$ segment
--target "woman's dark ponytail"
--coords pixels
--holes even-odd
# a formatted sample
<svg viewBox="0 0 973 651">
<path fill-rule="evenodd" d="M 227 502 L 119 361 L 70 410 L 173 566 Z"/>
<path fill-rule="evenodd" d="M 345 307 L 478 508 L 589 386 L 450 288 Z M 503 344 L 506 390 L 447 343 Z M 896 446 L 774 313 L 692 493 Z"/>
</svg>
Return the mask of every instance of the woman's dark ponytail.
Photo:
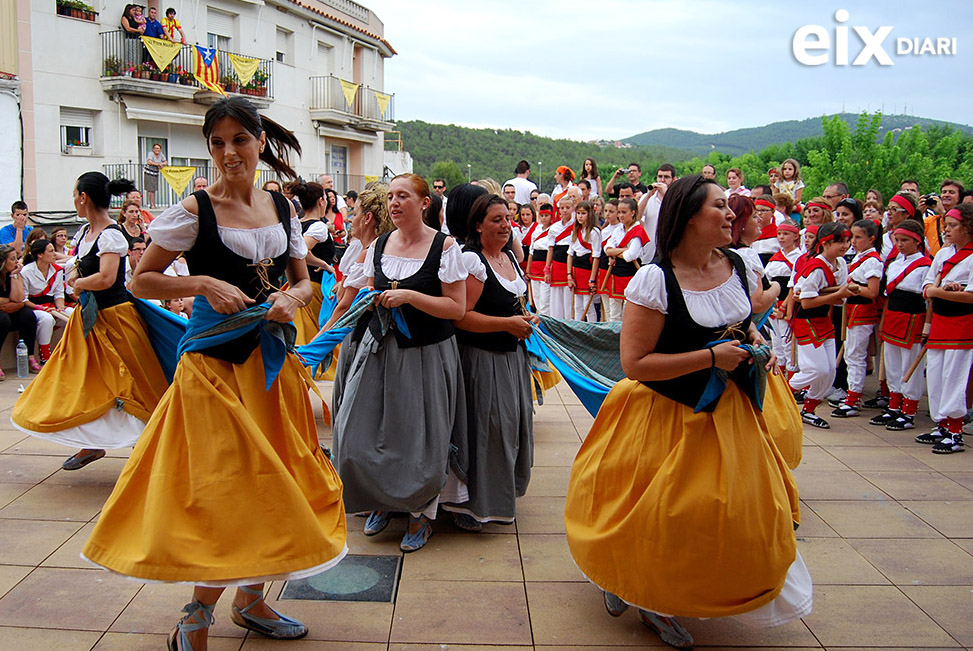
<svg viewBox="0 0 973 651">
<path fill-rule="evenodd" d="M 204 135 L 208 140 L 217 122 L 224 117 L 232 117 L 257 139 L 261 133 L 265 133 L 266 145 L 258 157 L 281 176 L 294 179 L 298 176 L 290 163 L 290 152 L 301 155 L 301 146 L 294 133 L 268 118 L 261 116 L 250 101 L 242 97 L 232 97 L 219 100 L 210 106 L 206 113 L 202 129 Z"/>
<path fill-rule="evenodd" d="M 107 176 L 100 172 L 93 171 L 84 173 L 78 178 L 76 188 L 77 192 L 86 194 L 96 207 L 103 209 L 109 209 L 112 196 L 125 194 L 137 189 L 133 182 L 126 179 L 109 180 Z"/>
</svg>

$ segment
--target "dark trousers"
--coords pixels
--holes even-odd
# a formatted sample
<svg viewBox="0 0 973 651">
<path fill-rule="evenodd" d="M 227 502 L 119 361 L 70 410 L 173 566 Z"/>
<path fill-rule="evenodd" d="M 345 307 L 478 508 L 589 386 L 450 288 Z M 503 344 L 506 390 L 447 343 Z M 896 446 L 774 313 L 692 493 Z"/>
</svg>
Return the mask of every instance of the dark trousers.
<svg viewBox="0 0 973 651">
<path fill-rule="evenodd" d="M 23 340 L 27 347 L 29 355 L 33 355 L 35 345 L 37 320 L 33 309 L 24 307 L 18 311 L 12 313 L 0 312 L 0 345 L 4 341 L 9 333 L 13 330 L 17 330 L 19 334 L 19 338 Z"/>
</svg>

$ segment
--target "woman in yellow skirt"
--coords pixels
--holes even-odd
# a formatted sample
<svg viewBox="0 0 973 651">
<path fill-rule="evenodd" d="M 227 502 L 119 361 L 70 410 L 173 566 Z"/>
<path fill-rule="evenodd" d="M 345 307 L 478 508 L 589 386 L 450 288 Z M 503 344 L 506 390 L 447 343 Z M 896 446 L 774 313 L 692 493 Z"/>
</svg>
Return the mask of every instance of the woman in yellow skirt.
<svg viewBox="0 0 973 651">
<path fill-rule="evenodd" d="M 752 309 L 743 259 L 723 248 L 731 242 L 732 213 L 718 184 L 694 174 L 671 184 L 661 208 L 657 239 L 659 260 L 640 269 L 627 289 L 620 347 L 622 365 L 628 378 L 618 383 L 607 397 L 573 465 L 565 511 L 567 538 L 574 559 L 586 576 L 605 592 L 605 603 L 611 615 L 620 616 L 630 603 L 639 608 L 641 621 L 673 647 L 691 648 L 692 637 L 673 616 L 710 618 L 737 615 L 759 625 L 777 625 L 811 612 L 811 580 L 795 546 L 794 521 L 798 498 L 795 483 L 755 404 L 755 383 L 750 377 L 751 356 L 740 343 L 765 344 L 750 320 Z M 715 399 L 702 400 L 710 378 L 718 369 L 728 377 L 724 392 Z M 776 365 L 772 355 L 767 370 Z"/>
<path fill-rule="evenodd" d="M 260 115 L 245 98 L 229 98 L 211 105 L 202 128 L 220 177 L 217 182 L 164 212 L 149 226 L 152 239 L 131 283 L 135 295 L 160 299 L 196 295 L 188 336 L 207 321 L 229 328 L 221 319 L 247 317 L 240 311 L 265 302 L 270 304 L 264 319 L 235 338 L 195 347 L 187 336 L 174 378 L 127 464 L 82 553 L 87 559 L 112 571 L 140 580 L 195 583 L 194 597 L 168 641 L 170 650 L 204 649 L 215 605 L 225 587 L 237 586 L 230 617 L 235 624 L 273 638 L 292 639 L 307 635 L 307 626 L 272 610 L 263 600 L 263 582 L 310 576 L 336 564 L 347 551 L 341 482 L 318 443 L 308 390 L 312 381 L 292 352 L 276 355 L 274 331 L 288 330 L 297 308 L 311 295 L 305 262 L 306 248 L 294 210 L 282 195 L 255 189 L 252 180 L 259 159 L 282 175 L 295 176 L 286 154 L 300 147 L 292 133 Z M 179 251 L 185 251 L 191 275 L 175 279 L 162 273 Z M 272 285 L 286 271 L 289 289 L 279 291 Z"/>
<path fill-rule="evenodd" d="M 88 292 L 89 308 L 75 310 L 68 322 L 61 341 L 40 373 L 15 404 L 11 419 L 18 429 L 37 437 L 81 449 L 61 465 L 66 470 L 75 470 L 105 456 L 105 449 L 116 449 L 134 446 L 151 414 L 169 385 L 148 338 L 145 323 L 137 312 L 124 285 L 125 274 L 122 262 L 128 251 L 128 245 L 120 227 L 108 214 L 111 197 L 135 189 L 131 182 L 123 180 L 111 181 L 101 172 L 88 172 L 79 177 L 74 192 L 74 205 L 79 215 L 87 220 L 79 238 L 77 271 L 69 276 L 68 283 L 76 293 Z M 84 313 L 98 315 L 93 323 L 84 324 Z"/>
</svg>

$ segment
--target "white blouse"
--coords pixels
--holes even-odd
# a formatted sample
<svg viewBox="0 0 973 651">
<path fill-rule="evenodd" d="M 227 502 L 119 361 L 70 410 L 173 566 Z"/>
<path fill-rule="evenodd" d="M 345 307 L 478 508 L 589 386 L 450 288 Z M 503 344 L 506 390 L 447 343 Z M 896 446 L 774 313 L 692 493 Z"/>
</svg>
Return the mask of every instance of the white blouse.
<svg viewBox="0 0 973 651">
<path fill-rule="evenodd" d="M 354 239 L 348 246 L 339 263 L 339 269 L 343 275 L 343 286 L 355 289 L 361 289 L 367 285 L 367 281 L 364 274 L 364 264 L 357 261 L 363 250 L 362 244 L 360 240 Z"/>
<path fill-rule="evenodd" d="M 640 237 L 633 237 L 630 241 L 626 249 L 620 257 L 628 263 L 640 258 L 642 250 L 643 243 Z M 620 244 L 627 232 L 623 225 L 619 224 L 617 228 L 611 234 L 607 242 L 606 246 L 610 248 L 620 248 Z M 633 224 L 632 228 L 636 227 Z"/>
<path fill-rule="evenodd" d="M 331 236 L 326 223 L 316 219 L 303 234 L 306 237 L 310 237 L 319 243 L 327 242 L 331 237 Z"/>
<path fill-rule="evenodd" d="M 441 258 L 438 275 L 440 281 L 447 284 L 465 280 L 468 275 L 459 246 L 456 242 L 444 249 Z M 381 261 L 382 271 L 389 280 L 401 280 L 417 273 L 424 263 L 425 258 L 406 258 L 383 253 Z M 374 279 L 374 256 L 375 244 L 371 243 L 367 251 L 363 264 L 363 272 L 366 278 L 370 280 Z"/>
<path fill-rule="evenodd" d="M 219 235 L 224 244 L 234 253 L 255 262 L 265 259 L 280 256 L 287 248 L 290 258 L 303 259 L 307 254 L 307 248 L 297 216 L 291 218 L 289 242 L 279 223 L 255 228 L 236 228 L 217 225 Z M 149 235 L 154 243 L 170 251 L 189 251 L 195 243 L 199 229 L 199 217 L 188 211 L 180 204 L 175 204 L 156 217 L 149 226 Z"/>
<path fill-rule="evenodd" d="M 949 282 L 955 282 L 965 286 L 965 291 L 973 291 L 973 255 L 954 266 L 939 285 Z M 938 276 L 942 269 L 945 262 L 956 253 L 956 247 L 952 245 L 942 247 L 933 260 L 933 264 L 928 270 L 923 286 L 936 284 Z"/>
<path fill-rule="evenodd" d="M 549 236 L 550 229 L 545 230 L 542 226 L 538 226 L 534 233 L 530 248 L 532 252 L 547 251 L 551 244 L 551 240 Z M 535 252 L 535 259 L 540 259 L 544 256 L 538 256 Z"/>
<path fill-rule="evenodd" d="M 919 267 L 906 276 L 895 288 L 919 294 L 922 293 L 924 287 L 926 274 L 930 267 Z M 900 254 L 889 264 L 886 274 L 887 284 L 896 279 L 911 263 L 925 255 L 921 252 L 907 256 Z"/>
<path fill-rule="evenodd" d="M 793 265 L 800 256 L 801 252 L 799 248 L 795 247 L 790 253 L 784 253 L 785 257 L 791 262 L 789 267 L 784 261 L 774 260 L 768 262 L 765 268 L 765 275 L 770 279 L 785 276 L 790 277 L 792 274 Z"/>
<path fill-rule="evenodd" d="M 765 272 L 763 264 L 759 257 L 758 253 L 749 247 L 742 247 L 734 250 L 743 260 L 747 274 L 746 276 L 749 289 L 752 293 L 762 288 L 762 278 Z"/>
<path fill-rule="evenodd" d="M 81 238 L 78 244 L 78 258 L 83 257 L 89 253 L 96 242 L 98 242 L 98 251 L 97 255 L 100 256 L 105 253 L 117 254 L 123 257 L 127 256 L 128 248 L 128 242 L 120 231 L 113 229 L 104 229 L 94 240 L 88 240 L 87 234 Z"/>
<path fill-rule="evenodd" d="M 35 262 L 31 262 L 23 267 L 21 274 L 28 297 L 41 295 L 47 286 L 49 281 L 53 276 L 55 278 L 50 291 L 46 294 L 56 299 L 64 299 L 64 287 L 63 270 L 50 265 L 46 276 L 41 272 Z"/>
<path fill-rule="evenodd" d="M 468 273 L 474 277 L 482 283 L 485 283 L 487 279 L 487 269 L 480 257 L 474 251 L 464 251 L 462 255 L 464 265 Z M 498 281 L 505 290 L 517 296 L 525 295 L 527 288 L 526 283 L 518 271 L 515 280 L 510 280 L 493 270 L 494 274 Z"/>
<path fill-rule="evenodd" d="M 549 247 L 560 246 L 566 246 L 570 236 L 556 243 L 556 238 L 566 230 L 569 230 L 573 228 L 574 221 L 572 219 L 565 224 L 560 221 L 553 223 L 549 230 L 547 237 Z"/>
<path fill-rule="evenodd" d="M 880 258 L 870 258 L 860 264 L 854 271 L 850 273 L 850 280 L 860 284 L 867 285 L 869 279 L 874 278 L 881 278 L 884 272 L 884 264 Z M 856 254 L 851 264 L 853 264 L 866 254 L 875 250 L 871 248 L 866 251 Z"/>
<path fill-rule="evenodd" d="M 729 277 L 718 286 L 708 290 L 700 291 L 682 289 L 682 294 L 691 317 L 699 325 L 705 327 L 716 327 L 731 323 L 741 322 L 749 316 L 752 310 L 749 298 L 744 291 L 735 271 L 731 271 Z M 627 300 L 638 305 L 666 314 L 668 306 L 664 272 L 658 265 L 650 264 L 640 268 L 627 286 L 625 294 Z"/>
<path fill-rule="evenodd" d="M 822 269 L 815 269 L 805 277 L 797 280 L 795 292 L 802 299 L 813 298 L 818 297 L 821 289 L 830 286 Z M 834 271 L 835 284 L 839 286 L 847 284 L 848 277 L 847 264 L 842 256 L 837 259 L 837 267 Z M 825 265 L 829 263 L 825 259 Z M 819 258 L 824 259 L 820 256 L 816 256 Z"/>
<path fill-rule="evenodd" d="M 581 244 L 580 239 L 572 235 L 570 239 L 571 243 L 569 247 L 569 253 L 579 256 L 584 256 L 590 253 L 594 257 L 600 257 L 602 250 L 602 234 L 600 230 L 595 227 L 588 235 L 585 240 L 592 246 L 590 251 Z"/>
</svg>

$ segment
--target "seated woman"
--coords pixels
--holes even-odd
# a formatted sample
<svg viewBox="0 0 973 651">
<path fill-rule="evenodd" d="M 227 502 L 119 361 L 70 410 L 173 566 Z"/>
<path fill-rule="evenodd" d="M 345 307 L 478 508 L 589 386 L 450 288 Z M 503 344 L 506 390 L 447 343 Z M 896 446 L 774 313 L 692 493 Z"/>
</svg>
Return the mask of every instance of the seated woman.
<svg viewBox="0 0 973 651">
<path fill-rule="evenodd" d="M 26 303 L 26 294 L 21 273 L 21 263 L 13 246 L 5 245 L 0 248 L 0 345 L 4 341 L 11 330 L 16 329 L 27 347 L 28 351 L 33 351 L 36 331 L 36 314 Z M 40 371 L 41 367 L 34 355 L 30 353 L 28 360 L 30 371 L 35 373 Z M 6 377 L 0 368 L 0 381 Z"/>
<path fill-rule="evenodd" d="M 56 255 L 54 245 L 46 239 L 40 239 L 33 242 L 23 258 L 25 263 L 22 274 L 27 294 L 27 305 L 37 312 L 37 339 L 41 363 L 45 363 L 51 356 L 51 342 L 54 328 L 65 326 L 74 308 L 65 305 L 64 270 L 54 262 Z"/>
<path fill-rule="evenodd" d="M 639 608 L 640 621 L 672 647 L 692 648 L 692 636 L 673 616 L 709 618 L 741 615 L 755 625 L 776 626 L 808 614 L 811 607 L 811 580 L 796 548 L 794 524 L 798 519 L 797 486 L 760 415 L 759 384 L 752 378 L 750 364 L 760 363 L 769 371 L 776 365 L 754 323 L 745 263 L 730 249 L 733 214 L 720 187 L 713 181 L 693 174 L 674 181 L 663 198 L 658 225 L 656 261 L 641 268 L 627 287 L 620 345 L 621 364 L 628 378 L 616 384 L 606 399 L 573 464 L 565 510 L 566 535 L 572 556 L 587 578 L 604 590 L 607 612 L 619 617 L 630 604 Z M 713 375 L 724 380 L 722 391 L 708 391 Z M 756 357 L 740 346 L 745 342 L 755 347 Z"/>
</svg>

